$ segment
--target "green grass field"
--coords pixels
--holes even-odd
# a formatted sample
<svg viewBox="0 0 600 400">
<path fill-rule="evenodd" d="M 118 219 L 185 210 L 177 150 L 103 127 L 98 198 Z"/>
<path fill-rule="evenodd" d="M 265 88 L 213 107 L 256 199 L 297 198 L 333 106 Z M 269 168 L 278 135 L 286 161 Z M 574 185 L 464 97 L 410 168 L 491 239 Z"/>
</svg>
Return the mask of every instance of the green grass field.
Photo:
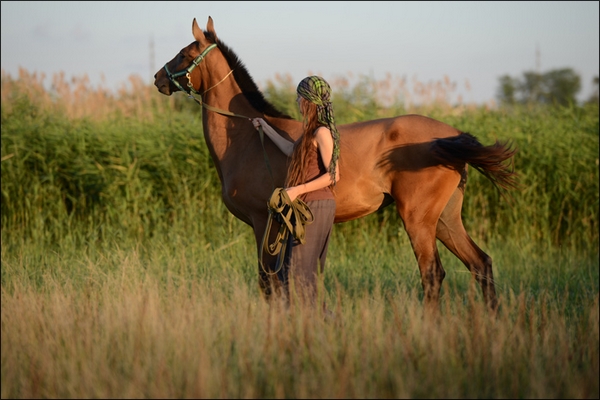
<svg viewBox="0 0 600 400">
<path fill-rule="evenodd" d="M 523 186 L 508 203 L 475 170 L 469 175 L 462 218 L 474 239 L 492 258 L 501 308 L 495 317 L 486 312 L 479 290 L 467 269 L 440 244 L 440 252 L 447 274 L 442 290 L 441 313 L 438 319 L 424 316 L 419 271 L 406 234 L 392 207 L 362 219 L 335 226 L 321 294 L 334 316 L 263 301 L 258 290 L 256 254 L 251 229 L 229 214 L 220 200 L 218 179 L 204 142 L 198 109 L 181 97 L 166 98 L 133 79 L 133 90 L 110 95 L 97 90 L 60 83 L 52 94 L 25 72 L 17 79 L 2 75 L 1 398 L 179 397 L 244 398 L 432 398 L 599 398 L 599 293 L 598 181 L 599 127 L 597 106 L 559 108 L 518 106 L 510 109 L 439 104 L 429 106 L 381 105 L 367 86 L 339 88 L 334 99 L 338 124 L 406 113 L 423 113 L 476 135 L 484 144 L 511 139 L 519 149 L 515 162 Z M 267 97 L 282 110 L 294 114 L 294 89 L 277 82 L 264 89 Z"/>
</svg>

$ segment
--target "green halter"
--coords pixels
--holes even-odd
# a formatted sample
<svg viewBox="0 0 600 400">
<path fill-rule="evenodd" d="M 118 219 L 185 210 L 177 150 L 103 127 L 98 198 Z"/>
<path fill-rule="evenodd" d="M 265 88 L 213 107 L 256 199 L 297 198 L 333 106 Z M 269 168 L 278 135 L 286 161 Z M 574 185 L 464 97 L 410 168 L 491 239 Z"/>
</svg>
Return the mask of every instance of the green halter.
<svg viewBox="0 0 600 400">
<path fill-rule="evenodd" d="M 176 79 L 180 77 L 185 75 L 188 80 L 188 85 L 189 91 L 199 95 L 193 87 L 190 74 L 200 63 L 206 56 L 208 52 L 218 46 L 215 44 L 211 44 L 198 56 L 197 56 L 187 68 L 181 71 L 173 73 L 170 72 L 166 63 L 164 66 L 165 71 L 169 80 L 180 90 L 185 93 L 186 92 Z"/>
</svg>

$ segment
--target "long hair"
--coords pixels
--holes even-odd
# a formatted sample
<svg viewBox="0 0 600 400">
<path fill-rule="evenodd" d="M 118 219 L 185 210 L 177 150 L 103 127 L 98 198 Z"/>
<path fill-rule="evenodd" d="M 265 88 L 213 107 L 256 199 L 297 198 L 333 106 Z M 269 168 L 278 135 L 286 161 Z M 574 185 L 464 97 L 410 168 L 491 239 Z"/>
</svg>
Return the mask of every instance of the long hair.
<svg viewBox="0 0 600 400">
<path fill-rule="evenodd" d="M 303 133 L 300 139 L 295 144 L 290 163 L 286 180 L 286 187 L 290 187 L 305 183 L 306 177 L 306 167 L 309 153 L 314 145 L 314 133 L 317 128 L 323 124 L 318 121 L 317 112 L 317 106 L 313 103 L 299 96 L 301 114 L 303 115 Z"/>
</svg>

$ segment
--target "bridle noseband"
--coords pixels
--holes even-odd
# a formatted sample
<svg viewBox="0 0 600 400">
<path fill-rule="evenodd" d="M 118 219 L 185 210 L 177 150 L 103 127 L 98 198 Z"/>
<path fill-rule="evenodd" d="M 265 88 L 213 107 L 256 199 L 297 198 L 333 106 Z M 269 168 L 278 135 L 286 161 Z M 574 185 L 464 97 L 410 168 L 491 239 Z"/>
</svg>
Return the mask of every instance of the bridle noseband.
<svg viewBox="0 0 600 400">
<path fill-rule="evenodd" d="M 166 63 L 164 66 L 165 71 L 169 80 L 180 90 L 185 93 L 186 91 L 179 83 L 179 82 L 175 79 L 185 75 L 188 81 L 187 85 L 190 91 L 196 94 L 200 95 L 194 88 L 192 84 L 191 77 L 191 72 L 199 65 L 209 52 L 217 46 L 217 44 L 211 44 L 198 56 L 192 61 L 192 64 L 185 69 L 181 71 L 173 73 L 170 72 Z"/>
</svg>

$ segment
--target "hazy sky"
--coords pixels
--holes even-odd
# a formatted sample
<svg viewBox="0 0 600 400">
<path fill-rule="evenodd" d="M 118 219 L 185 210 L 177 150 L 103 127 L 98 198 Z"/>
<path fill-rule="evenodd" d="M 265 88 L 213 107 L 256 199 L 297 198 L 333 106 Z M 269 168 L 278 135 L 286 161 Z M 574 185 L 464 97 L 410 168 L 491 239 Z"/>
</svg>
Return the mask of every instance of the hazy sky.
<svg viewBox="0 0 600 400">
<path fill-rule="evenodd" d="M 167 2 L 54 2 L 1 1 L 1 69 L 16 78 L 19 66 L 31 72 L 44 72 L 48 85 L 54 73 L 64 71 L 67 77 L 88 75 L 93 84 L 99 84 L 104 76 L 104 86 L 116 88 L 126 85 L 128 76 L 136 73 L 149 82 L 152 75 L 181 49 L 193 41 L 191 29 L 193 17 L 204 30 L 208 17 L 212 16 L 218 37 L 236 52 L 260 87 L 277 74 L 290 74 L 295 83 L 310 73 L 319 74 L 331 82 L 335 77 L 367 75 L 381 80 L 388 74 L 424 83 L 442 80 L 447 76 L 458 85 L 456 91 L 467 102 L 487 102 L 495 97 L 499 76 L 508 74 L 517 78 L 539 66 L 541 72 L 564 67 L 573 68 L 582 78 L 581 100 L 592 93 L 592 79 L 599 71 L 599 2 L 591 2 L 379 2 L 375 1 L 327 2 L 229 2 L 225 1 Z M 154 57 L 150 57 L 151 40 L 154 44 Z"/>
</svg>

